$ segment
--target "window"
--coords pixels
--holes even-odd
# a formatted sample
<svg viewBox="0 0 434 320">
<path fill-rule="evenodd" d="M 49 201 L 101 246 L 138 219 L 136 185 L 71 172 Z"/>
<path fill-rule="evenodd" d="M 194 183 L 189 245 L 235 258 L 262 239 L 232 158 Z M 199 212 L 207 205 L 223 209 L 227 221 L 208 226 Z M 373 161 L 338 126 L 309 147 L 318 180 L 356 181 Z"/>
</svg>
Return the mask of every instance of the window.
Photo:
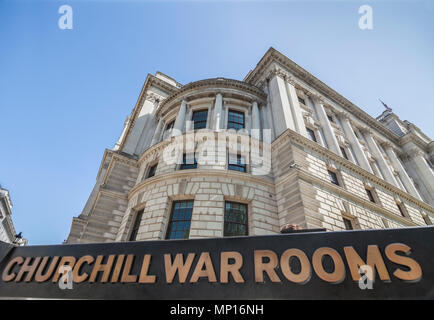
<svg viewBox="0 0 434 320">
<path fill-rule="evenodd" d="M 308 128 L 306 128 L 309 139 L 315 142 L 317 142 L 316 136 L 314 131 L 312 129 Z"/>
<path fill-rule="evenodd" d="M 376 201 L 372 191 L 371 190 L 366 188 L 367 189 L 365 189 L 369 199 L 371 202 L 376 203 Z"/>
<path fill-rule="evenodd" d="M 150 178 L 154 176 L 157 168 L 158 163 L 157 163 L 153 165 L 149 168 L 146 178 Z"/>
<path fill-rule="evenodd" d="M 183 161 L 181 165 L 180 170 L 189 169 L 196 169 L 197 167 L 197 162 L 195 157 L 194 154 L 189 154 L 187 158 L 187 154 L 183 154 Z"/>
<path fill-rule="evenodd" d="M 347 218 L 343 217 L 343 220 L 345 227 L 346 230 L 353 230 L 354 228 L 353 229 L 353 224 L 351 220 Z"/>
<path fill-rule="evenodd" d="M 132 230 L 131 234 L 130 235 L 129 241 L 135 241 L 137 237 L 138 232 L 142 218 L 144 209 L 138 211 L 136 215 Z"/>
<path fill-rule="evenodd" d="M 346 148 L 340 147 L 340 152 L 341 150 L 342 155 L 345 159 L 349 160 L 348 156 L 345 149 Z"/>
<path fill-rule="evenodd" d="M 400 212 L 403 217 L 407 218 L 409 217 L 407 212 L 403 204 L 401 203 L 396 203 L 397 206 Z"/>
<path fill-rule="evenodd" d="M 229 170 L 233 170 L 242 172 L 246 172 L 246 165 L 244 157 L 238 154 L 235 159 L 235 155 L 229 154 L 228 169 Z"/>
<path fill-rule="evenodd" d="M 306 103 L 304 99 L 299 97 L 298 96 L 298 101 L 303 104 L 306 105 Z"/>
<path fill-rule="evenodd" d="M 328 118 L 330 122 L 334 123 L 334 120 L 332 115 L 327 114 L 327 118 Z"/>
<path fill-rule="evenodd" d="M 170 133 L 174 126 L 175 122 L 175 120 L 174 120 L 170 122 L 166 125 L 166 126 L 164 130 L 163 137 L 163 139 L 167 138 L 168 134 Z"/>
<path fill-rule="evenodd" d="M 340 185 L 337 174 L 338 173 L 328 170 L 329 178 L 330 178 L 330 182 L 334 184 L 339 186 Z"/>
<path fill-rule="evenodd" d="M 428 225 L 432 225 L 432 222 L 428 215 L 423 215 L 423 218 L 426 224 Z"/>
<path fill-rule="evenodd" d="M 242 129 L 245 127 L 244 114 L 245 113 L 237 111 L 231 110 L 229 110 L 228 113 L 228 120 L 227 129 L 233 129 L 237 130 Z"/>
<path fill-rule="evenodd" d="M 225 202 L 225 206 L 224 229 L 224 236 L 243 236 L 248 234 L 248 226 L 247 205 L 245 204 L 233 202 Z"/>
<path fill-rule="evenodd" d="M 189 234 L 192 214 L 193 206 L 193 200 L 189 200 L 185 201 L 177 201 L 173 203 L 172 212 L 171 218 L 169 222 L 167 234 L 166 239 L 185 239 L 189 238 Z"/>
<path fill-rule="evenodd" d="M 192 120 L 194 123 L 194 130 L 196 130 L 206 128 L 208 112 L 207 110 L 202 110 L 198 111 L 194 111 L 192 116 Z"/>
</svg>

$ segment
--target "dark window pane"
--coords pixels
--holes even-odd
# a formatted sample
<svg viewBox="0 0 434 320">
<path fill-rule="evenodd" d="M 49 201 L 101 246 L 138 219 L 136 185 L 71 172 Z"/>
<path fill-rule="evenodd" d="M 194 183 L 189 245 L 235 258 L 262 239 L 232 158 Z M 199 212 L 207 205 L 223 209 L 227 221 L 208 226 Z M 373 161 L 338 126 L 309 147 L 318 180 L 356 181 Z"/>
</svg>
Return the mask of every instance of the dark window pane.
<svg viewBox="0 0 434 320">
<path fill-rule="evenodd" d="M 228 113 L 228 122 L 227 129 L 234 129 L 236 130 L 243 129 L 245 125 L 244 118 L 244 113 L 232 110 L 229 110 Z"/>
<path fill-rule="evenodd" d="M 340 147 L 341 152 L 344 158 L 348 160 L 348 157 L 346 151 L 343 147 Z"/>
<path fill-rule="evenodd" d="M 230 153 L 229 157 L 228 166 L 228 170 L 233 170 L 242 172 L 246 172 L 246 166 L 244 157 L 240 156 L 242 155 L 237 155 L 236 158 L 232 155 Z"/>
<path fill-rule="evenodd" d="M 346 230 L 353 230 L 352 221 L 348 219 L 344 218 L 343 219 L 345 226 Z"/>
<path fill-rule="evenodd" d="M 315 142 L 317 142 L 316 136 L 314 131 L 308 128 L 306 128 L 309 139 L 310 139 Z"/>
<path fill-rule="evenodd" d="M 178 201 L 173 203 L 172 215 L 169 224 L 167 234 L 167 239 L 187 239 L 189 236 L 190 225 L 193 207 L 193 200 L 189 200 L 185 201 Z"/>
<path fill-rule="evenodd" d="M 188 158 L 186 154 L 184 154 L 183 157 L 183 162 L 181 165 L 180 170 L 187 169 L 196 169 L 197 167 L 197 163 L 196 159 L 194 155 L 189 155 Z"/>
<path fill-rule="evenodd" d="M 225 215 L 224 232 L 224 236 L 238 236 L 247 235 L 247 206 L 246 204 L 231 202 L 225 202 Z"/>
<path fill-rule="evenodd" d="M 329 170 L 328 172 L 330 180 L 330 182 L 336 185 L 339 185 L 339 181 L 338 180 L 337 175 L 336 173 Z"/>
<path fill-rule="evenodd" d="M 154 165 L 150 167 L 149 172 L 148 170 L 147 178 L 153 177 L 155 174 L 157 167 L 158 164 L 154 164 Z"/>
<path fill-rule="evenodd" d="M 371 190 L 367 189 L 366 190 L 369 200 L 374 203 L 375 203 L 375 199 L 373 195 Z"/>
<path fill-rule="evenodd" d="M 206 127 L 208 112 L 207 110 L 202 110 L 198 111 L 194 111 L 192 116 L 192 120 L 194 123 L 194 128 L 195 130 L 199 129 L 206 128 Z"/>
<path fill-rule="evenodd" d="M 303 104 L 306 105 L 305 100 L 302 98 L 298 97 L 298 101 Z"/>
<path fill-rule="evenodd" d="M 129 241 L 135 241 L 137 236 L 140 225 L 142 218 L 144 209 L 143 211 L 143 209 L 138 212 L 137 212 L 133 226 L 133 228 L 130 237 Z"/>
</svg>

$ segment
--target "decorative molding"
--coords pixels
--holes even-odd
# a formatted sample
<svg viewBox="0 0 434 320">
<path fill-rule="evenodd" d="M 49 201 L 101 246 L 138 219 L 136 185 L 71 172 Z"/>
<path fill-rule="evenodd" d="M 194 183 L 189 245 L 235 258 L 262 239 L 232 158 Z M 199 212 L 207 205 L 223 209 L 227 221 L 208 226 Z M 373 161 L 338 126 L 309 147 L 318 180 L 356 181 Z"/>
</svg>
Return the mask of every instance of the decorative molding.
<svg viewBox="0 0 434 320">
<path fill-rule="evenodd" d="M 361 179 L 365 179 L 393 193 L 398 195 L 409 202 L 414 204 L 434 214 L 434 207 L 416 198 L 404 191 L 367 171 L 350 161 L 338 155 L 318 144 L 290 129 L 288 129 L 280 135 L 272 144 L 272 152 L 282 144 L 288 141 L 295 142 L 300 145 L 307 148 L 332 161 L 344 168 L 348 169 L 359 175 Z"/>
</svg>

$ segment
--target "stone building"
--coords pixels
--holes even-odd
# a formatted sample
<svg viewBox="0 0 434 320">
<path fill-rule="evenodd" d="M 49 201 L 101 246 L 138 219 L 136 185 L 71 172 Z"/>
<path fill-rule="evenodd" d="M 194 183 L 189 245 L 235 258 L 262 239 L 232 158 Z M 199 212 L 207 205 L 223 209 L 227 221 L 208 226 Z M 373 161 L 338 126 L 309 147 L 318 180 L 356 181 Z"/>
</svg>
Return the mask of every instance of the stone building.
<svg viewBox="0 0 434 320">
<path fill-rule="evenodd" d="M 306 229 L 323 228 L 329 230 L 397 228 L 430 225 L 434 219 L 434 143 L 413 124 L 401 120 L 389 109 L 375 119 L 275 49 L 270 48 L 256 66 L 242 81 L 220 78 L 202 80 L 183 85 L 159 72 L 147 77 L 134 109 L 126 121 L 120 138 L 113 148 L 105 151 L 92 192 L 80 215 L 74 218 L 66 243 L 123 241 L 277 234 L 285 223 L 296 224 Z"/>
<path fill-rule="evenodd" d="M 8 190 L 3 188 L 0 185 L 0 241 L 8 243 L 13 243 L 17 245 L 27 245 L 27 239 L 21 237 L 16 235 L 15 228 L 11 217 L 12 213 L 12 202 Z"/>
</svg>

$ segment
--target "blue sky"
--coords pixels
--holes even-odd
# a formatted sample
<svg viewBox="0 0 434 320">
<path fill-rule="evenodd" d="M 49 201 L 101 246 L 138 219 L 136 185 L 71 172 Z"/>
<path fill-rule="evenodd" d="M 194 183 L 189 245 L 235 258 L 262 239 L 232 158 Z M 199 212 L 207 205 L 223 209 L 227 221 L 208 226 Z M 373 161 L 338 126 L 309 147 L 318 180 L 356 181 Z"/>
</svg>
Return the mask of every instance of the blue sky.
<svg viewBox="0 0 434 320">
<path fill-rule="evenodd" d="M 17 231 L 22 231 L 32 244 L 57 244 L 67 238 L 72 218 L 80 213 L 92 189 L 104 150 L 113 146 L 120 134 L 126 117 L 134 107 L 147 73 L 164 72 L 184 84 L 192 81 L 219 76 L 242 80 L 271 45 L 373 116 L 379 115 L 383 109 L 377 99 L 382 98 L 401 118 L 413 122 L 433 138 L 434 64 L 434 8 L 433 1 L 278 1 L 226 1 L 220 2 L 206 1 L 48 1 L 0 0 L 0 130 L 1 138 L 0 159 L 0 184 L 10 190 L 13 204 L 13 218 Z M 73 8 L 73 30 L 59 30 L 58 25 L 58 8 L 65 3 Z M 358 8 L 364 4 L 371 4 L 374 16 L 374 30 L 360 30 Z"/>
</svg>

